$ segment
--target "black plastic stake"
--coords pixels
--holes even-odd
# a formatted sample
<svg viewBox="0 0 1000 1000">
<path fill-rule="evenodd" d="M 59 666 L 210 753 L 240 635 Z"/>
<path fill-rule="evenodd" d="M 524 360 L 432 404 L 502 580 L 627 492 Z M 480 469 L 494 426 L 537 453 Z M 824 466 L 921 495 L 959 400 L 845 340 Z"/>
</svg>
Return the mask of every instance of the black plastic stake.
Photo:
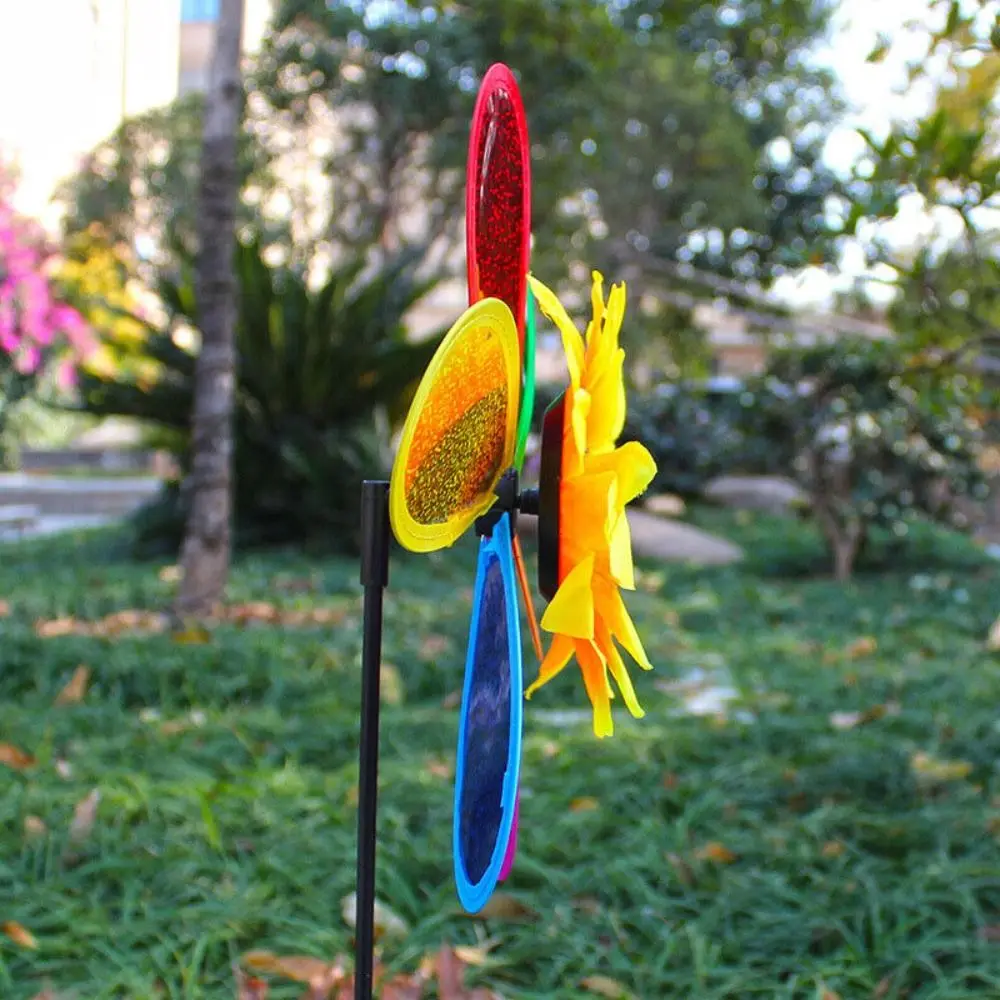
<svg viewBox="0 0 1000 1000">
<path fill-rule="evenodd" d="M 389 517 L 389 482 L 365 480 L 362 491 L 361 518 L 361 580 L 364 590 L 361 709 L 359 748 L 358 823 L 356 891 L 355 978 L 355 1000 L 373 1000 L 375 876 L 381 649 L 384 590 L 388 584 L 390 534 Z"/>
</svg>

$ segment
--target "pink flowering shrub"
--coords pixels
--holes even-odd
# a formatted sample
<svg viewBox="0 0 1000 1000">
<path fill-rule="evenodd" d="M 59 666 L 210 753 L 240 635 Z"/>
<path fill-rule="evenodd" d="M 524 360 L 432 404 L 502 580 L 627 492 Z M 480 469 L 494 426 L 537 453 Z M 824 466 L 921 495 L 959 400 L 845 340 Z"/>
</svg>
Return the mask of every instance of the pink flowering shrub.
<svg viewBox="0 0 1000 1000">
<path fill-rule="evenodd" d="M 0 162 L 0 371 L 5 405 L 29 394 L 43 374 L 54 368 L 62 386 L 72 385 L 78 364 L 95 349 L 95 341 L 82 315 L 62 300 L 53 277 L 56 251 L 37 222 L 18 213 L 12 203 L 14 184 L 12 177 Z"/>
</svg>

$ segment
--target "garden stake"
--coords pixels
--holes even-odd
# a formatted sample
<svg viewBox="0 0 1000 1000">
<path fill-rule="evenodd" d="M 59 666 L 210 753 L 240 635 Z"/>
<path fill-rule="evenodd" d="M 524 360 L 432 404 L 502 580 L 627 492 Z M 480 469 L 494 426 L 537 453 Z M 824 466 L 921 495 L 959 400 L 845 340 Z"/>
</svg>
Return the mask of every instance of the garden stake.
<svg viewBox="0 0 1000 1000">
<path fill-rule="evenodd" d="M 381 646 L 384 590 L 388 583 L 389 543 L 389 482 L 367 480 L 363 482 L 361 512 L 361 582 L 364 590 L 361 711 L 359 744 L 358 825 L 356 891 L 355 1000 L 372 1000 L 373 990 L 377 790 L 378 768 Z"/>
</svg>

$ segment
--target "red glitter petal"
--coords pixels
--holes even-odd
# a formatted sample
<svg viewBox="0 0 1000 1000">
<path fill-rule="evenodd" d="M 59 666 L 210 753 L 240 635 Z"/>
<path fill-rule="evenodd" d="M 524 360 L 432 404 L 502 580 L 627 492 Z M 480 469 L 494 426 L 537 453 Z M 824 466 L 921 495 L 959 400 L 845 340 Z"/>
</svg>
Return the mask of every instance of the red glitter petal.
<svg viewBox="0 0 1000 1000">
<path fill-rule="evenodd" d="M 494 63 L 484 77 L 474 109 L 467 165 L 466 194 L 466 228 L 469 305 L 485 297 L 499 298 L 508 305 L 516 321 L 523 356 L 526 293 L 530 250 L 530 154 L 524 109 L 516 81 L 508 66 Z"/>
</svg>

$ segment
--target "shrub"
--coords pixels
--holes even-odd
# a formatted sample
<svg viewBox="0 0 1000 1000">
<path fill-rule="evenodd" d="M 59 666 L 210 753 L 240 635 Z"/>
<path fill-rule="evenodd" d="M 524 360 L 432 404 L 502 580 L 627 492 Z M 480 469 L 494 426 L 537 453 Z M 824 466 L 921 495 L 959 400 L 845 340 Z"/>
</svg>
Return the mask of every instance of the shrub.
<svg viewBox="0 0 1000 1000">
<path fill-rule="evenodd" d="M 410 394 L 441 338 L 436 337 L 414 344 L 405 339 L 404 314 L 432 285 L 415 279 L 413 255 L 403 256 L 368 274 L 361 258 L 336 269 L 316 291 L 299 271 L 267 266 L 258 243 L 237 246 L 238 314 L 236 333 L 238 362 L 234 426 L 234 538 L 242 546 L 315 540 L 350 549 L 356 545 L 359 481 L 386 472 L 389 426 L 403 413 Z M 182 470 L 188 470 L 196 347 L 183 344 L 196 325 L 195 293 L 189 265 L 178 280 L 162 280 L 158 292 L 167 313 L 162 324 L 136 315 L 148 334 L 116 349 L 139 352 L 160 367 L 156 378 L 135 378 L 136 364 L 124 364 L 113 373 L 84 372 L 81 381 L 84 408 L 94 415 L 133 417 L 152 427 L 158 444 L 174 453 Z M 140 551 L 176 549 L 187 509 L 183 481 L 170 484 L 152 508 L 142 511 L 136 522 Z"/>
<path fill-rule="evenodd" d="M 697 496 L 712 478 L 733 471 L 743 454 L 742 442 L 737 426 L 739 411 L 738 397 L 734 392 L 709 385 L 682 382 L 661 385 L 651 392 L 632 395 L 623 439 L 642 441 L 656 458 L 658 469 L 652 489 L 689 498 Z"/>
<path fill-rule="evenodd" d="M 987 491 L 978 463 L 984 444 L 980 413 L 984 398 L 974 382 L 953 368 L 909 357 L 894 344 L 847 337 L 832 344 L 774 352 L 763 375 L 749 382 L 741 398 L 740 432 L 749 446 L 789 472 L 809 495 L 811 511 L 827 543 L 838 579 L 847 579 L 874 526 L 885 527 L 902 540 L 916 520 L 929 519 L 966 529 L 971 524 L 962 499 L 984 497 Z"/>
</svg>

